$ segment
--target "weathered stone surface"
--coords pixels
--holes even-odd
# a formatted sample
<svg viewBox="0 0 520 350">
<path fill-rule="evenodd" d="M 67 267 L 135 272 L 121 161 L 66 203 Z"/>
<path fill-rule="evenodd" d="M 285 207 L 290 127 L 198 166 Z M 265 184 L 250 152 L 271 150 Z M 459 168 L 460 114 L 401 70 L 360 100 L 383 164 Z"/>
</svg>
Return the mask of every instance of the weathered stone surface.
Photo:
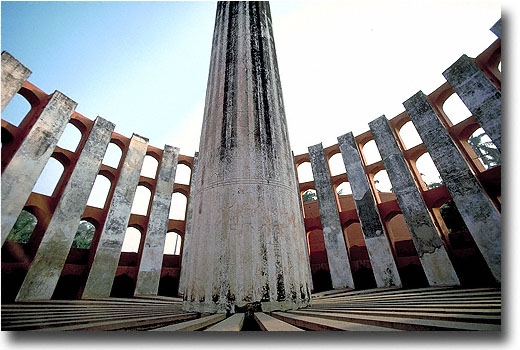
<svg viewBox="0 0 520 350">
<path fill-rule="evenodd" d="M 329 170 L 323 149 L 322 143 L 308 147 L 314 180 L 315 188 L 317 193 L 318 203 L 325 245 L 327 254 L 333 289 L 354 288 L 354 284 L 342 228 L 340 223 L 335 194 L 331 183 Z"/>
<path fill-rule="evenodd" d="M 496 280 L 500 283 L 501 277 L 501 216 L 476 179 L 465 160 L 429 103 L 426 96 L 421 91 L 403 103 L 410 118 L 414 124 L 456 205 L 460 213 Z"/>
<path fill-rule="evenodd" d="M 374 197 L 364 170 L 360 155 L 356 145 L 356 141 L 352 132 L 346 134 L 338 137 L 338 142 L 351 188 L 356 209 L 359 219 L 377 287 L 381 287 L 402 286 L 397 268 L 376 204 Z"/>
<path fill-rule="evenodd" d="M 422 197 L 418 190 L 386 117 L 384 115 L 369 123 L 370 128 L 395 194 L 410 233 L 429 284 L 433 286 L 442 286 L 459 285 L 460 283 L 430 215 Z"/>
<path fill-rule="evenodd" d="M 121 249 L 123 243 L 140 174 L 141 169 L 147 149 L 148 140 L 138 135 L 134 134 L 131 139 L 130 143 L 114 193 L 104 225 L 95 255 L 82 296 L 83 299 L 94 298 L 104 298 L 109 297 L 120 257 Z"/>
<path fill-rule="evenodd" d="M 501 93 L 477 66 L 473 59 L 464 54 L 449 68 L 443 74 L 443 75 L 479 123 L 498 149 L 501 150 Z"/>
<path fill-rule="evenodd" d="M 164 246 L 168 225 L 168 220 L 176 170 L 179 150 L 168 145 L 165 145 L 158 175 L 151 208 L 146 236 L 138 273 L 136 287 L 134 295 L 138 296 L 157 295 L 158 291 L 163 259 Z"/>
<path fill-rule="evenodd" d="M 185 291 L 186 271 L 185 264 L 190 261 L 189 256 L 190 252 L 189 248 L 190 242 L 190 238 L 191 226 L 193 214 L 193 197 L 196 190 L 194 187 L 195 181 L 195 174 L 197 170 L 198 159 L 199 153 L 195 152 L 192 168 L 190 183 L 191 184 L 186 215 L 186 222 L 182 256 L 181 265 L 181 269 L 179 281 L 179 294 L 183 296 Z"/>
<path fill-rule="evenodd" d="M 19 90 L 32 72 L 22 64 L 7 51 L 3 51 L 1 55 L 1 110 L 3 110 Z"/>
<path fill-rule="evenodd" d="M 110 141 L 114 125 L 98 116 L 95 121 L 69 180 L 59 201 L 35 256 L 17 296 L 16 301 L 50 300 L 57 284 L 73 241 L 91 190 L 100 167 L 105 152 Z"/>
<path fill-rule="evenodd" d="M 492 27 L 490 30 L 499 38 L 501 38 L 501 19 L 499 19 Z"/>
<path fill-rule="evenodd" d="M 194 182 L 193 209 L 189 238 L 189 260 L 185 262 L 186 277 L 183 309 L 204 312 L 240 312 L 244 310 L 266 311 L 304 307 L 310 304 L 310 293 L 305 251 L 301 243 L 302 227 L 298 204 L 299 195 L 296 189 L 294 163 L 290 149 L 274 44 L 269 7 L 267 2 L 218 2 L 206 102 L 201 137 L 199 160 Z"/>
<path fill-rule="evenodd" d="M 23 208 L 40 174 L 43 170 L 68 122 L 77 104 L 62 93 L 56 90 L 43 110 L 40 116 L 15 154 L 2 175 L 1 197 L 2 205 L 1 212 L 2 222 L 1 237 L 3 245 L 18 216 Z"/>
</svg>

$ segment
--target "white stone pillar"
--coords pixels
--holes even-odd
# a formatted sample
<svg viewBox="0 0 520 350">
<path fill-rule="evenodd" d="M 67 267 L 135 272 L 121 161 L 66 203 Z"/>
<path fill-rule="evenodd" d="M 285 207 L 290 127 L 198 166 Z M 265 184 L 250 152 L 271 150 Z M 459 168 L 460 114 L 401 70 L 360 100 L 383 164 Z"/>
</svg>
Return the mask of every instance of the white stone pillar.
<svg viewBox="0 0 520 350">
<path fill-rule="evenodd" d="M 464 221 L 496 280 L 501 282 L 501 216 L 473 174 L 470 168 L 432 108 L 424 94 L 421 91 L 403 103 L 409 116 L 422 139 L 424 144 L 428 151 L 456 205 Z"/>
<path fill-rule="evenodd" d="M 73 241 L 83 213 L 85 209 L 89 195 L 102 162 L 103 156 L 108 146 L 115 125 L 99 117 L 95 121 L 73 171 L 54 212 L 39 247 L 17 296 L 16 301 L 50 300 L 57 284 Z"/>
<path fill-rule="evenodd" d="M 397 268 L 384 227 L 381 220 L 374 196 L 369 184 L 353 134 L 350 132 L 346 134 L 338 137 L 338 142 L 345 166 L 353 197 L 372 268 L 377 287 L 398 287 L 402 286 Z"/>
<path fill-rule="evenodd" d="M 179 281 L 179 288 L 178 290 L 180 295 L 184 295 L 185 291 L 186 273 L 186 263 L 191 260 L 189 259 L 190 249 L 190 237 L 191 225 L 193 214 L 193 200 L 194 194 L 196 190 L 194 187 L 195 181 L 195 175 L 197 168 L 198 159 L 199 153 L 195 151 L 192 168 L 190 182 L 190 191 L 188 201 L 186 217 L 185 231 L 184 238 L 182 255 L 180 276 Z"/>
<path fill-rule="evenodd" d="M 3 51 L 1 54 L 1 110 L 3 111 L 6 106 L 20 89 L 32 72 L 22 64 L 7 51 Z"/>
<path fill-rule="evenodd" d="M 331 183 L 329 170 L 322 145 L 321 143 L 308 148 L 317 196 L 322 228 L 332 283 L 333 289 L 354 288 L 354 283 L 350 265 L 345 241 L 339 217 L 336 200 L 336 196 Z"/>
<path fill-rule="evenodd" d="M 440 238 L 431 216 L 422 197 L 419 192 L 389 124 L 384 115 L 369 123 L 369 125 L 395 194 L 413 241 L 427 279 L 431 286 L 452 286 L 460 284 L 459 280 Z"/>
<path fill-rule="evenodd" d="M 139 181 L 140 173 L 144 159 L 147 150 L 148 140 L 138 135 L 134 134 L 131 139 L 129 147 L 115 189 L 94 258 L 85 287 L 82 295 L 82 299 L 96 298 L 104 298 L 109 297 L 120 257 L 122 245 L 124 240 L 126 231 L 137 186 Z"/>
<path fill-rule="evenodd" d="M 189 311 L 231 313 L 249 310 L 264 311 L 300 308 L 310 304 L 310 293 L 306 262 L 307 257 L 301 243 L 302 232 L 292 155 L 290 148 L 276 58 L 269 6 L 267 2 L 218 2 L 206 102 L 192 202 L 193 215 L 189 232 L 189 255 L 183 266 L 186 271 L 184 302 L 184 309 Z"/>
<path fill-rule="evenodd" d="M 59 91 L 55 91 L 35 123 L 7 166 L 1 178 L 1 214 L 2 226 L 1 237 L 3 245 L 10 231 L 14 225 L 44 167 L 52 154 L 60 137 L 64 130 L 77 104 Z"/>
<path fill-rule="evenodd" d="M 449 68 L 443 74 L 443 75 L 479 123 L 498 149 L 501 150 L 501 93 L 477 66 L 473 59 L 464 54 Z"/>
<path fill-rule="evenodd" d="M 138 296 L 157 295 L 159 287 L 160 277 L 162 266 L 165 241 L 168 226 L 169 214 L 176 170 L 178 158 L 179 150 L 180 149 L 165 145 L 156 182 L 152 205 L 150 211 L 147 231 L 138 273 L 136 287 L 134 295 Z"/>
</svg>

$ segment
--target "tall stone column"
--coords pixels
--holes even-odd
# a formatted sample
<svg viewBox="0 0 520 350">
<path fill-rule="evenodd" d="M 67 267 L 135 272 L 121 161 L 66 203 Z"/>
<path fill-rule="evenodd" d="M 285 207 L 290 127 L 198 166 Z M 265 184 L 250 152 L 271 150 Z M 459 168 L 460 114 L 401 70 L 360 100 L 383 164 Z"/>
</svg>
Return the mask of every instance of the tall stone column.
<svg viewBox="0 0 520 350">
<path fill-rule="evenodd" d="M 351 188 L 354 201 L 375 279 L 377 287 L 399 287 L 402 285 L 394 258 L 380 216 L 374 197 L 373 193 L 370 187 L 353 134 L 349 133 L 338 137 L 338 142 Z"/>
<path fill-rule="evenodd" d="M 425 95 L 421 91 L 403 103 L 410 118 L 414 124 L 456 205 L 464 221 L 496 280 L 501 282 L 501 216 L 473 174 L 470 168 L 432 108 Z"/>
<path fill-rule="evenodd" d="M 144 246 L 138 272 L 136 287 L 134 295 L 138 296 L 157 295 L 159 287 L 160 277 L 162 266 L 164 248 L 168 225 L 168 220 L 179 151 L 180 149 L 165 145 L 162 157 L 156 185 L 149 217 Z"/>
<path fill-rule="evenodd" d="M 185 261 L 186 279 L 184 298 L 184 309 L 189 311 L 231 313 L 248 310 L 267 311 L 299 308 L 310 304 L 310 292 L 306 261 L 307 257 L 301 241 L 303 225 L 299 211 L 294 164 L 290 148 L 274 43 L 269 6 L 267 2 L 218 2 L 205 110 L 200 142 L 198 166 L 195 177 L 188 261 Z"/>
<path fill-rule="evenodd" d="M 19 90 L 30 75 L 31 71 L 5 50 L 1 54 L 1 109 L 2 111 Z"/>
<path fill-rule="evenodd" d="M 67 258 L 90 193 L 112 134 L 115 125 L 99 117 L 96 119 L 74 169 L 54 212 L 40 245 L 17 296 L 16 301 L 49 300 L 52 296 Z"/>
<path fill-rule="evenodd" d="M 77 104 L 59 91 L 55 91 L 21 145 L 4 171 L 1 178 L 1 239 L 3 244 L 16 221 L 41 173 L 54 150 L 58 141 L 71 117 Z"/>
<path fill-rule="evenodd" d="M 425 274 L 430 286 L 452 286 L 460 284 L 459 280 L 442 242 L 424 201 L 420 194 L 393 133 L 385 116 L 382 116 L 369 123 L 370 128 L 383 162 L 405 220 Z"/>
<path fill-rule="evenodd" d="M 463 54 L 454 64 L 443 73 L 443 75 L 479 123 L 498 149 L 501 150 L 501 93 L 477 66 L 473 59 Z"/>
<path fill-rule="evenodd" d="M 81 299 L 96 298 L 109 298 L 120 257 L 121 250 L 131 213 L 131 209 L 139 179 L 140 173 L 147 148 L 148 140 L 138 135 L 134 134 L 131 139 L 129 147 L 114 192 L 93 261 Z"/>
<path fill-rule="evenodd" d="M 328 262 L 332 283 L 333 289 L 354 288 L 354 283 L 350 265 L 345 241 L 337 207 L 336 198 L 330 179 L 330 174 L 323 148 L 321 143 L 308 148 L 314 181 L 318 199 L 318 204 L 323 233 L 324 241 L 327 253 Z"/>
</svg>

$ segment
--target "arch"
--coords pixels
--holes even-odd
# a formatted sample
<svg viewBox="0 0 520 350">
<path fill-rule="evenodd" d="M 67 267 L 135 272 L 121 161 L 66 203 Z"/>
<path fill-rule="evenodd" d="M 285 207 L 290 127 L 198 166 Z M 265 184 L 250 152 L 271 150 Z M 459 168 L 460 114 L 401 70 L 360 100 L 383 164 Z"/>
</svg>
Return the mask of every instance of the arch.
<svg viewBox="0 0 520 350">
<path fill-rule="evenodd" d="M 432 189 L 441 186 L 443 183 L 439 173 L 428 152 L 423 153 L 415 162 L 416 167 L 420 174 L 425 185 L 427 189 Z"/>
<path fill-rule="evenodd" d="M 457 124 L 462 121 L 468 118 L 472 115 L 458 95 L 455 93 L 453 93 L 445 100 L 442 106 L 442 109 L 452 124 L 453 125 Z"/>
<path fill-rule="evenodd" d="M 474 151 L 482 165 L 487 169 L 494 167 L 501 164 L 501 153 L 493 143 L 492 141 L 482 128 L 479 128 L 470 135 L 468 139 L 468 143 Z"/>
<path fill-rule="evenodd" d="M 297 169 L 298 179 L 300 183 L 308 182 L 310 181 L 314 181 L 312 170 L 312 167 L 310 162 L 304 162 L 299 165 L 298 165 Z"/>
<path fill-rule="evenodd" d="M 82 133 L 76 126 L 69 122 L 66 127 L 59 140 L 57 144 L 60 148 L 68 150 L 75 153 L 82 137 Z"/>
<path fill-rule="evenodd" d="M 390 218 L 385 218 L 387 232 L 389 235 L 391 241 L 395 248 L 397 256 L 416 256 L 417 254 L 415 247 L 412 241 L 411 236 L 406 224 L 404 217 L 402 213 L 396 213 Z"/>
<path fill-rule="evenodd" d="M 501 74 L 501 61 L 499 61 L 497 68 L 497 69 Z"/>
<path fill-rule="evenodd" d="M 145 177 L 154 178 L 156 177 L 157 170 L 158 166 L 158 161 L 152 156 L 147 154 L 144 158 L 143 164 L 141 170 L 140 175 Z"/>
<path fill-rule="evenodd" d="M 379 171 L 375 174 L 373 178 L 374 184 L 378 192 L 393 192 L 392 185 L 388 176 L 387 172 L 384 169 Z"/>
<path fill-rule="evenodd" d="M 146 187 L 142 185 L 138 185 L 136 190 L 133 203 L 131 210 L 132 214 L 142 215 L 147 216 L 151 195 L 151 191 Z"/>
<path fill-rule="evenodd" d="M 81 220 L 80 222 L 72 244 L 72 248 L 89 249 L 96 230 L 96 227 L 91 223 L 85 220 Z"/>
<path fill-rule="evenodd" d="M 349 225 L 343 229 L 344 237 L 347 250 L 349 251 L 355 246 L 365 246 L 364 238 L 361 227 L 359 221 L 354 221 Z M 360 259 L 354 259 L 351 255 L 351 260 L 362 260 Z"/>
<path fill-rule="evenodd" d="M 106 177 L 104 175 L 98 174 L 96 178 L 88 199 L 87 204 L 89 206 L 100 208 L 104 208 L 105 207 L 110 190 L 111 186 L 111 181 Z"/>
<path fill-rule="evenodd" d="M 336 193 L 339 195 L 351 195 L 352 193 L 351 187 L 349 182 L 347 181 L 342 181 L 336 188 Z"/>
<path fill-rule="evenodd" d="M 160 280 L 158 290 L 158 295 L 172 297 L 177 297 L 178 295 L 178 285 L 179 283 L 178 278 L 170 276 L 171 275 L 167 275 L 160 278 Z"/>
<path fill-rule="evenodd" d="M 110 297 L 131 298 L 133 297 L 136 283 L 133 278 L 126 274 L 122 274 L 115 277 L 110 295 Z"/>
<path fill-rule="evenodd" d="M 317 200 L 317 193 L 315 189 L 308 189 L 302 193 L 302 202 L 304 203 L 309 202 L 315 200 Z"/>
<path fill-rule="evenodd" d="M 309 231 L 307 234 L 307 239 L 309 251 L 309 253 L 312 253 L 318 251 L 326 251 L 324 239 L 323 232 L 321 229 L 314 229 L 316 230 Z"/>
<path fill-rule="evenodd" d="M 463 220 L 453 200 L 451 200 L 441 206 L 440 207 L 440 214 L 449 233 L 468 232 L 468 229 Z"/>
<path fill-rule="evenodd" d="M 38 179 L 32 191 L 38 193 L 49 196 L 53 196 L 52 195 L 64 171 L 64 167 L 58 160 L 51 156 L 48 161 Z"/>
<path fill-rule="evenodd" d="M 20 124 L 31 110 L 32 107 L 29 101 L 24 97 L 18 93 L 13 96 L 13 97 L 1 113 L 2 119 L 8 122 L 13 125 L 18 127 Z"/>
<path fill-rule="evenodd" d="M 337 153 L 330 157 L 328 161 L 331 176 L 333 176 L 346 173 L 346 169 L 343 160 L 341 153 Z"/>
<path fill-rule="evenodd" d="M 409 149 L 414 147 L 422 143 L 422 140 L 412 122 L 408 120 L 399 130 L 399 135 L 401 138 L 405 147 L 405 149 Z"/>
<path fill-rule="evenodd" d="M 165 244 L 163 254 L 176 255 L 180 255 L 182 242 L 182 237 L 176 232 L 167 232 L 165 240 Z"/>
<path fill-rule="evenodd" d="M 377 162 L 381 160 L 381 157 L 377 148 L 377 146 L 374 140 L 372 139 L 364 144 L 362 147 L 361 152 L 366 163 L 366 165 L 372 164 Z"/>
<path fill-rule="evenodd" d="M 188 166 L 184 164 L 178 164 L 177 167 L 175 177 L 175 183 L 188 185 L 190 184 L 191 176 L 191 168 Z"/>
<path fill-rule="evenodd" d="M 24 209 L 20 213 L 14 225 L 6 239 L 10 241 L 21 243 L 27 243 L 29 239 L 37 224 L 38 220 L 35 215 Z"/>
<path fill-rule="evenodd" d="M 179 192 L 175 192 L 172 196 L 169 215 L 169 219 L 176 220 L 185 220 L 187 201 L 187 197 L 183 194 Z"/>
<path fill-rule="evenodd" d="M 119 166 L 122 155 L 122 150 L 116 143 L 112 142 L 110 142 L 105 153 L 102 163 L 103 164 L 111 167 L 117 169 Z"/>
<path fill-rule="evenodd" d="M 122 245 L 121 252 L 133 252 L 137 253 L 139 249 L 142 233 L 137 228 L 133 227 L 128 227 L 126 231 L 124 240 Z"/>
</svg>

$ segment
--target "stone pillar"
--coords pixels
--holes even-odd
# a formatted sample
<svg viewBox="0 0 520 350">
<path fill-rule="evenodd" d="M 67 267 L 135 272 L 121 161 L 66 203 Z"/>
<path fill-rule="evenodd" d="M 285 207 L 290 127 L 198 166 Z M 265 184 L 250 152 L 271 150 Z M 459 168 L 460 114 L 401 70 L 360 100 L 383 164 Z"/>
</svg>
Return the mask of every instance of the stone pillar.
<svg viewBox="0 0 520 350">
<path fill-rule="evenodd" d="M 492 27 L 490 30 L 500 39 L 501 37 L 501 19 L 499 19 Z"/>
<path fill-rule="evenodd" d="M 73 241 L 83 213 L 85 209 L 89 195 L 102 162 L 103 156 L 110 141 L 114 125 L 98 116 L 95 121 L 69 180 L 59 201 L 38 249 L 17 296 L 16 301 L 50 300 L 57 284 Z"/>
<path fill-rule="evenodd" d="M 496 280 L 500 283 L 501 277 L 501 217 L 498 211 L 480 185 L 463 157 L 431 106 L 423 92 L 419 92 L 403 103 L 410 118 L 414 124 L 456 205 L 465 223 L 474 239 Z"/>
<path fill-rule="evenodd" d="M 32 72 L 6 51 L 1 52 L 1 109 L 2 111 L 20 89 Z"/>
<path fill-rule="evenodd" d="M 473 59 L 464 54 L 449 68 L 443 74 L 443 75 L 479 123 L 498 149 L 501 150 L 501 93 L 477 66 Z"/>
<path fill-rule="evenodd" d="M 57 90 L 51 98 L 8 165 L 1 177 L 1 216 L 2 220 L 1 237 L 3 245 L 18 216 L 23 208 L 40 174 L 43 170 L 68 122 L 77 104 Z"/>
<path fill-rule="evenodd" d="M 386 117 L 384 115 L 369 123 L 370 128 L 395 194 L 413 241 L 427 279 L 431 286 L 450 286 L 459 285 L 460 283 L 430 215 L 422 197 L 419 192 Z"/>
<path fill-rule="evenodd" d="M 189 233 L 189 254 L 183 265 L 186 273 L 183 309 L 188 311 L 230 313 L 248 310 L 264 311 L 300 308 L 310 304 L 310 293 L 306 262 L 307 257 L 301 243 L 302 231 L 296 187 L 296 180 L 290 148 L 276 58 L 269 6 L 268 2 L 218 2 L 206 101 L 197 168 L 192 199 L 193 211 Z"/>
<path fill-rule="evenodd" d="M 322 145 L 321 143 L 308 148 L 312 169 L 317 197 L 325 245 L 327 253 L 333 289 L 354 288 L 354 284 L 345 241 L 341 225 L 337 208 L 336 196 L 331 183 L 329 170 Z"/>
<path fill-rule="evenodd" d="M 179 281 L 179 288 L 178 290 L 180 295 L 184 295 L 185 290 L 186 270 L 186 264 L 189 259 L 190 250 L 189 249 L 191 225 L 193 214 L 193 197 L 196 190 L 194 187 L 195 179 L 195 175 L 197 168 L 198 159 L 199 153 L 195 152 L 192 168 L 190 182 L 190 190 L 186 215 L 186 219 L 182 256 L 181 269 Z"/>
<path fill-rule="evenodd" d="M 402 286 L 396 264 L 380 216 L 373 193 L 368 181 L 353 134 L 349 133 L 338 137 L 338 142 L 345 166 L 353 197 L 371 264 L 376 282 L 377 287 L 398 287 Z"/>
<path fill-rule="evenodd" d="M 120 175 L 117 181 L 114 193 L 104 225 L 82 297 L 83 299 L 94 298 L 105 298 L 110 296 L 111 291 L 121 252 L 121 248 L 124 240 L 130 215 L 136 189 L 139 181 L 140 173 L 147 149 L 148 139 L 142 137 L 138 135 L 134 134 L 131 139 Z"/>
<path fill-rule="evenodd" d="M 156 182 L 152 205 L 150 211 L 144 246 L 138 272 L 136 287 L 134 295 L 138 296 L 157 295 L 158 291 L 163 259 L 164 246 L 168 227 L 169 214 L 176 170 L 179 151 L 180 149 L 165 145 Z"/>
</svg>

